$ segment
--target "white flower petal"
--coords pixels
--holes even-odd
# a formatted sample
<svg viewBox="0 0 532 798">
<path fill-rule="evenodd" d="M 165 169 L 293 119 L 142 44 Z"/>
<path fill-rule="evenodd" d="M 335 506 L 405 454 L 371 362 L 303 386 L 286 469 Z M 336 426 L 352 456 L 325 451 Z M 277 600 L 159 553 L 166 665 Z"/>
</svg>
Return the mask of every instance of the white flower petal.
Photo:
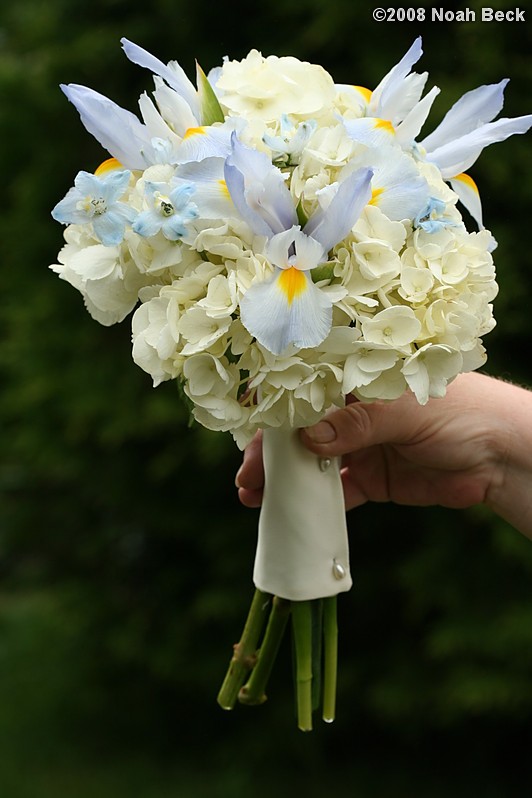
<svg viewBox="0 0 532 798">
<path fill-rule="evenodd" d="M 197 119 L 199 119 L 199 103 L 196 89 L 189 79 L 184 71 L 178 63 L 172 60 L 167 66 L 157 58 L 144 49 L 123 37 L 121 41 L 124 51 L 129 60 L 136 64 L 145 68 L 164 79 L 172 89 L 185 99 Z"/>
<path fill-rule="evenodd" d="M 78 111 L 85 127 L 107 151 L 123 165 L 129 169 L 143 169 L 149 164 L 142 152 L 151 148 L 151 135 L 147 129 L 134 114 L 122 108 L 106 97 L 86 87 L 74 84 L 60 86 L 68 99 L 74 104 Z"/>
<path fill-rule="evenodd" d="M 293 267 L 283 271 L 279 270 L 272 280 L 254 283 L 248 290 L 241 301 L 241 320 L 248 331 L 270 352 L 279 355 L 291 345 L 301 348 L 307 348 L 319 345 L 329 333 L 332 322 L 332 305 L 326 294 L 314 285 L 309 275 Z"/>
<path fill-rule="evenodd" d="M 428 151 L 432 151 L 474 130 L 480 126 L 493 120 L 502 109 L 504 100 L 504 90 L 509 80 L 505 79 L 496 84 L 484 85 L 466 93 L 452 106 L 436 129 L 420 143 Z"/>
<path fill-rule="evenodd" d="M 452 177 L 467 170 L 477 159 L 484 148 L 493 143 L 503 141 L 513 135 L 526 133 L 532 125 L 532 114 L 515 118 L 504 118 L 482 125 L 473 131 L 448 142 L 427 153 L 427 160 L 437 165 L 445 179 Z"/>
<path fill-rule="evenodd" d="M 447 385 L 462 369 L 462 355 L 458 352 L 445 345 L 439 345 L 427 344 L 419 349 L 415 354 L 405 360 L 402 371 L 408 385 L 415 395 L 418 402 L 423 405 L 427 403 L 430 397 L 436 397 L 440 398 L 445 395 Z"/>
</svg>

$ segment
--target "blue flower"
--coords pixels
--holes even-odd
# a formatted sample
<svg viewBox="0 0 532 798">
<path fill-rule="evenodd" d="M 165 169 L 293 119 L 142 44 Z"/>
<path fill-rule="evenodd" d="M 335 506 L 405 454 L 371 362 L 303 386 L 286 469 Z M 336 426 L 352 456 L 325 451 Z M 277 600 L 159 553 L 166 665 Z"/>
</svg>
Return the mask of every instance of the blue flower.
<svg viewBox="0 0 532 798">
<path fill-rule="evenodd" d="M 127 170 L 115 170 L 102 177 L 81 170 L 76 177 L 74 185 L 52 211 L 52 217 L 57 221 L 64 224 L 92 224 L 95 236 L 106 246 L 114 246 L 120 244 L 124 236 L 126 224 L 131 224 L 136 217 L 136 211 L 126 204 L 118 201 L 127 189 L 131 173 Z"/>
<path fill-rule="evenodd" d="M 303 151 L 317 127 L 317 123 L 313 120 L 308 120 L 296 125 L 290 121 L 289 117 L 283 114 L 281 119 L 279 136 L 271 136 L 266 133 L 263 137 L 263 142 L 272 149 L 272 159 L 274 163 L 283 163 L 294 165 L 299 164 Z"/>
<path fill-rule="evenodd" d="M 133 226 L 135 232 L 144 237 L 151 237 L 162 231 L 163 235 L 169 240 L 175 241 L 184 237 L 187 231 L 187 223 L 199 216 L 197 206 L 189 200 L 195 189 L 193 183 L 182 183 L 176 186 L 172 184 L 146 181 L 145 188 L 145 195 L 149 208 L 139 214 Z"/>
<path fill-rule="evenodd" d="M 439 231 L 445 227 L 457 225 L 451 218 L 445 216 L 446 206 L 445 202 L 437 198 L 431 197 L 428 203 L 420 213 L 414 218 L 414 227 L 422 229 L 429 233 L 434 233 Z"/>
</svg>

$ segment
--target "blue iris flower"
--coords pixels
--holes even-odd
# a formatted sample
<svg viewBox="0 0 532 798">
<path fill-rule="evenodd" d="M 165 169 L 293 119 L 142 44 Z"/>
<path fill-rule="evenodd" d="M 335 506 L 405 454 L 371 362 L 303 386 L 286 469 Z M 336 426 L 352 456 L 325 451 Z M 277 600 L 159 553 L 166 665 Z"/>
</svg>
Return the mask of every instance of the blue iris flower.
<svg viewBox="0 0 532 798">
<path fill-rule="evenodd" d="M 127 189 L 131 173 L 127 170 L 116 170 L 102 177 L 81 170 L 76 177 L 74 185 L 52 211 L 52 217 L 57 221 L 64 224 L 92 224 L 95 236 L 106 246 L 114 246 L 120 244 L 123 239 L 126 226 L 135 220 L 137 212 L 127 204 L 119 201 Z"/>
</svg>

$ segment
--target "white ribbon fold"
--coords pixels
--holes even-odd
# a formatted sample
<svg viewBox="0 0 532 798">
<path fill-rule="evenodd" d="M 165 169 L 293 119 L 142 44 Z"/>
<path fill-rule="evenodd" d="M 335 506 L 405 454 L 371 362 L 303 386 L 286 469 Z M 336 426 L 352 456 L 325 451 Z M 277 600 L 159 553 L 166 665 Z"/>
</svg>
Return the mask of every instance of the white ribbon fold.
<svg viewBox="0 0 532 798">
<path fill-rule="evenodd" d="M 263 433 L 263 456 L 265 472 L 265 487 L 259 522 L 259 531 L 253 579 L 256 587 L 262 591 L 288 600 L 301 601 L 328 597 L 350 590 L 352 583 L 349 567 L 348 537 L 339 460 L 323 460 L 306 449 L 300 441 L 298 431 L 282 427 L 265 429 Z"/>
</svg>

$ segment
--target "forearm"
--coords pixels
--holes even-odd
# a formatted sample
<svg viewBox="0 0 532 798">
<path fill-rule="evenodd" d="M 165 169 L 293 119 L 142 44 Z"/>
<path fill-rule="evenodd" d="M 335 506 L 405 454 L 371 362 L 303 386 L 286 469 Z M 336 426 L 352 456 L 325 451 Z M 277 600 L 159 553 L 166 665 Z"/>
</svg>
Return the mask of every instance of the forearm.
<svg viewBox="0 0 532 798">
<path fill-rule="evenodd" d="M 532 391 L 527 390 L 498 380 L 496 390 L 488 400 L 497 403 L 493 413 L 494 423 L 494 437 L 497 462 L 494 474 L 485 502 L 494 512 L 528 537 L 532 538 Z"/>
</svg>

